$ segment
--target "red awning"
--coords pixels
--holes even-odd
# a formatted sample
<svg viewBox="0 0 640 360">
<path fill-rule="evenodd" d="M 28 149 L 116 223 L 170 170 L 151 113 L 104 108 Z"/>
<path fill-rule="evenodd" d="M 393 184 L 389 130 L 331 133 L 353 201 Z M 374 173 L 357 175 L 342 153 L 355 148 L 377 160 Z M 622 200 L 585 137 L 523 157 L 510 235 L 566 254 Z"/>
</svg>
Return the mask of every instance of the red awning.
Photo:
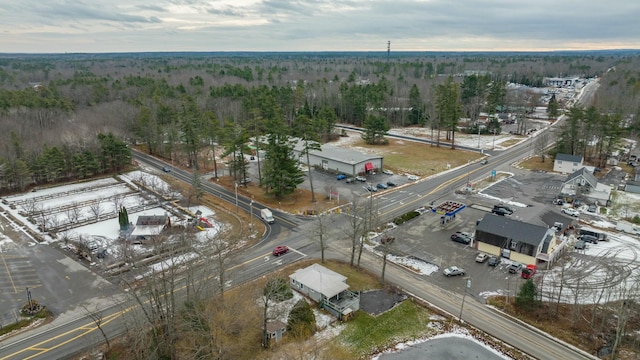
<svg viewBox="0 0 640 360">
<path fill-rule="evenodd" d="M 374 167 L 372 163 L 369 162 L 365 164 L 365 171 L 369 171 L 374 169 Z"/>
</svg>

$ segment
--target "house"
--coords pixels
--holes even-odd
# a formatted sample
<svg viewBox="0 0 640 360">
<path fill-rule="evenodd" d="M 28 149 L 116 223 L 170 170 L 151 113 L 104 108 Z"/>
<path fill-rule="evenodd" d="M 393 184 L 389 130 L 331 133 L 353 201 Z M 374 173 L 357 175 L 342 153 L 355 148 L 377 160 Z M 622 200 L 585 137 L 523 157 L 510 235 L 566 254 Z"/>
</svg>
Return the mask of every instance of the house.
<svg viewBox="0 0 640 360">
<path fill-rule="evenodd" d="M 572 173 L 578 170 L 583 167 L 583 157 L 578 155 L 573 155 L 558 153 L 555 157 L 554 162 L 554 166 L 553 171 L 563 173 Z"/>
<path fill-rule="evenodd" d="M 628 181 L 627 181 L 625 185 L 625 192 L 632 193 L 636 193 L 636 194 L 640 193 L 640 181 L 632 180 Z"/>
<path fill-rule="evenodd" d="M 271 340 L 280 341 L 286 331 L 286 324 L 281 321 L 277 320 L 269 320 L 267 323 L 267 337 Z"/>
<path fill-rule="evenodd" d="M 171 226 L 170 217 L 166 214 L 164 215 L 144 215 L 138 216 L 135 226 L 129 237 L 130 240 L 137 242 L 143 242 L 151 240 L 155 236 L 159 235 L 162 231 Z"/>
<path fill-rule="evenodd" d="M 555 249 L 561 242 L 557 241 L 554 229 L 542 226 L 531 224 L 501 216 L 490 214 L 486 214 L 476 227 L 475 236 L 475 248 L 480 251 L 509 259 L 524 264 L 536 264 L 539 262 L 548 262 L 553 260 L 550 254 L 553 254 Z"/>
<path fill-rule="evenodd" d="M 316 150 L 309 151 L 309 164 L 314 167 L 354 176 L 368 172 L 379 171 L 383 168 L 383 156 L 363 153 L 353 150 L 332 146 L 327 144 L 323 144 L 320 151 Z M 306 154 L 304 156 L 304 142 L 300 139 L 294 146 L 293 151 L 300 163 L 307 164 Z"/>
<path fill-rule="evenodd" d="M 611 187 L 608 185 L 599 183 L 591 171 L 587 167 L 583 167 L 569 175 L 563 184 L 560 193 L 560 197 L 566 199 L 581 199 L 588 203 L 597 203 L 602 205 L 606 205 L 610 199 L 611 193 Z"/>
<path fill-rule="evenodd" d="M 289 276 L 291 288 L 310 298 L 319 304 L 320 307 L 325 309 L 341 320 L 346 320 L 352 316 L 355 311 L 359 310 L 360 302 L 360 298 L 359 294 L 348 290 L 349 286 L 346 283 L 346 277 L 322 266 L 319 264 L 314 264 L 306 268 L 299 269 Z"/>
</svg>

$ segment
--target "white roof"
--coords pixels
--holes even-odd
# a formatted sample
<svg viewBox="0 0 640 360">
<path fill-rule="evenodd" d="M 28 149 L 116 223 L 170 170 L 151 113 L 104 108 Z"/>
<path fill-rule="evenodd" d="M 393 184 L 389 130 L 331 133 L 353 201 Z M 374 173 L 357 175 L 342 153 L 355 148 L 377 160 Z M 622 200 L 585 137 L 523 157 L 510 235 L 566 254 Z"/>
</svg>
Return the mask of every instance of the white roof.
<svg viewBox="0 0 640 360">
<path fill-rule="evenodd" d="M 349 287 L 346 283 L 346 277 L 337 273 L 318 264 L 314 264 L 306 268 L 297 270 L 291 275 L 289 277 L 305 286 L 318 292 L 328 298 L 331 298 L 348 289 Z"/>
<path fill-rule="evenodd" d="M 162 230 L 164 226 L 165 225 L 137 225 L 134 229 L 130 235 L 131 236 L 142 236 L 159 235 Z"/>
</svg>

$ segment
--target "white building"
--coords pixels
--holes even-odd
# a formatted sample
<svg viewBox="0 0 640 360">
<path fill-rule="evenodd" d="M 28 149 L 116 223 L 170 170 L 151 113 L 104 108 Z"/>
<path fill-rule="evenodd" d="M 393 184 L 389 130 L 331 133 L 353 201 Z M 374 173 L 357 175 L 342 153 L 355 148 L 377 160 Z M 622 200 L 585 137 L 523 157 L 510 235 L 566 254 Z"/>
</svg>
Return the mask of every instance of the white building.
<svg viewBox="0 0 640 360">
<path fill-rule="evenodd" d="M 558 153 L 554 160 L 554 165 L 553 172 L 559 172 L 564 174 L 573 173 L 584 167 L 583 162 L 583 157 L 578 155 L 573 155 Z"/>
</svg>

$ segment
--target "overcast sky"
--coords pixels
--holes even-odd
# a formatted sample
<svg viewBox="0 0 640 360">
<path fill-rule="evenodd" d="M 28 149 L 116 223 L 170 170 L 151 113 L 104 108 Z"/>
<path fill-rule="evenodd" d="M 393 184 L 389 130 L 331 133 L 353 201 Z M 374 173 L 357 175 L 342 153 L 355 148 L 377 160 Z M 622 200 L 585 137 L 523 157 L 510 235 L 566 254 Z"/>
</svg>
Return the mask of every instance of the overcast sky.
<svg viewBox="0 0 640 360">
<path fill-rule="evenodd" d="M 387 41 L 391 41 L 391 51 L 508 50 L 577 50 L 629 48 L 640 49 L 640 0 L 311 0 L 0 0 L 0 52 L 54 53 L 77 52 L 198 51 L 386 51 Z"/>
</svg>

